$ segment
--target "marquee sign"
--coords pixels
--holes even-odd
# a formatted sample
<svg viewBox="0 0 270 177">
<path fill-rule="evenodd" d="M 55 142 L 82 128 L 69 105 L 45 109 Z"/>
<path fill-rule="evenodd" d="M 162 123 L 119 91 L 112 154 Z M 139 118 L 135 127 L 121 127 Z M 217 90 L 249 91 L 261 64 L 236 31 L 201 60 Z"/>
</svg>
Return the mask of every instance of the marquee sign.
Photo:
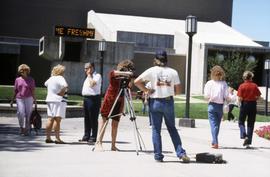
<svg viewBox="0 0 270 177">
<path fill-rule="evenodd" d="M 89 28 L 78 28 L 62 26 L 55 26 L 54 33 L 55 36 L 59 36 L 72 37 L 76 37 L 89 38 L 94 39 L 95 37 L 95 29 Z"/>
</svg>

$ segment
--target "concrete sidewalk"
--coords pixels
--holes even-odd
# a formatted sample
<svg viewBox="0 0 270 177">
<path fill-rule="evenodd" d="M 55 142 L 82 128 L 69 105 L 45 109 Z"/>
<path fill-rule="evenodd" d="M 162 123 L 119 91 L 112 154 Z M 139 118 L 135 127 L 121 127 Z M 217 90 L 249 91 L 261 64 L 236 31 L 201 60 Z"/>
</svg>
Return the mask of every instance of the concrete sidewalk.
<svg viewBox="0 0 270 177">
<path fill-rule="evenodd" d="M 38 136 L 34 135 L 27 137 L 18 136 L 18 124 L 16 118 L 12 118 L 0 117 L 0 177 L 102 177 L 206 177 L 270 177 L 269 167 L 270 161 L 270 141 L 260 138 L 254 133 L 253 149 L 245 149 L 242 145 L 242 140 L 239 139 L 239 131 L 237 123 L 226 121 L 222 123 L 219 138 L 221 148 L 216 150 L 210 148 L 211 138 L 209 124 L 207 120 L 196 120 L 196 128 L 190 128 L 178 127 L 179 132 L 182 139 L 183 146 L 186 150 L 192 161 L 188 164 L 181 163 L 175 155 L 174 149 L 168 133 L 164 126 L 162 130 L 163 148 L 165 157 L 163 163 L 158 163 L 153 160 L 153 151 L 151 139 L 151 130 L 148 125 L 148 117 L 137 117 L 136 121 L 141 135 L 146 147 L 143 151 L 136 155 L 136 149 L 133 130 L 133 123 L 126 117 L 122 118 L 119 126 L 118 141 L 117 145 L 121 152 L 110 152 L 110 126 L 107 127 L 104 145 L 105 152 L 92 152 L 93 145 L 85 143 L 79 143 L 78 140 L 82 137 L 83 131 L 83 118 L 64 119 L 62 122 L 62 139 L 68 143 L 63 145 L 49 144 L 45 143 L 44 128 Z M 202 152 L 223 153 L 223 158 L 228 162 L 225 164 L 212 164 L 196 163 L 195 158 L 195 154 Z M 270 124 L 270 123 L 256 123 L 256 129 L 260 126 Z M 45 125 L 46 119 L 43 119 L 43 128 Z"/>
</svg>

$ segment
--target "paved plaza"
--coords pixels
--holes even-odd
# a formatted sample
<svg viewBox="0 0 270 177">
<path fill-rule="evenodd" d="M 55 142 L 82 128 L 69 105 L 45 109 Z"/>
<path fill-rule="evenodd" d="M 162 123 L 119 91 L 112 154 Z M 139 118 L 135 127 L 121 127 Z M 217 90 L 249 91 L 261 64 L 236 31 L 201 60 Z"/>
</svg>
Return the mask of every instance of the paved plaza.
<svg viewBox="0 0 270 177">
<path fill-rule="evenodd" d="M 175 155 L 174 149 L 168 133 L 165 127 L 162 130 L 163 149 L 165 157 L 163 163 L 157 163 L 153 158 L 153 149 L 151 141 L 151 130 L 148 125 L 148 117 L 137 117 L 136 122 L 146 147 L 136 155 L 136 146 L 134 136 L 134 124 L 130 121 L 128 117 L 123 117 L 120 123 L 117 141 L 117 147 L 122 151 L 116 152 L 110 151 L 110 126 L 108 126 L 106 132 L 104 140 L 104 146 L 105 152 L 92 152 L 93 144 L 79 143 L 78 140 L 82 137 L 83 131 L 83 118 L 71 118 L 62 120 L 62 139 L 68 144 L 58 145 L 45 143 L 45 128 L 46 118 L 43 118 L 43 128 L 39 134 L 26 137 L 17 135 L 19 131 L 17 119 L 15 118 L 0 117 L 0 177 L 256 177 L 270 177 L 269 167 L 270 161 L 270 141 L 263 139 L 254 134 L 254 139 L 252 149 L 245 149 L 242 145 L 242 140 L 239 139 L 239 130 L 236 122 L 230 122 L 226 121 L 222 122 L 219 138 L 220 142 L 220 149 L 210 149 L 210 128 L 207 120 L 196 120 L 196 128 L 191 128 L 177 127 L 182 139 L 183 145 L 191 159 L 191 163 L 187 164 L 182 163 Z M 213 164 L 197 163 L 195 160 L 195 154 L 201 152 L 222 153 L 224 159 L 228 162 L 224 164 Z M 255 123 L 257 129 L 260 126 L 270 124 L 270 123 Z"/>
</svg>

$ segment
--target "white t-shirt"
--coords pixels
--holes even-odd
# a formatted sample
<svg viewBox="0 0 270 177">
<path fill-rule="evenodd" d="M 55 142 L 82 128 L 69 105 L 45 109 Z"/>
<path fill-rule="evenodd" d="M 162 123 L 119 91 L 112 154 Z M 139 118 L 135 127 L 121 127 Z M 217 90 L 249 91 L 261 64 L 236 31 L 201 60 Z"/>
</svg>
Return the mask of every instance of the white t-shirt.
<svg viewBox="0 0 270 177">
<path fill-rule="evenodd" d="M 59 75 L 57 76 L 52 76 L 46 81 L 44 85 L 47 87 L 47 93 L 46 102 L 61 102 L 63 99 L 63 97 L 58 95 L 58 94 L 64 87 L 68 87 L 68 85 L 64 77 Z"/>
<path fill-rule="evenodd" d="M 224 81 L 219 81 L 209 80 L 206 84 L 204 88 L 204 97 L 208 99 L 209 102 L 215 102 L 213 103 L 223 104 L 225 99 L 229 96 L 227 83 Z"/>
<path fill-rule="evenodd" d="M 92 87 L 90 87 L 89 80 L 89 79 L 87 76 L 84 82 L 82 90 L 82 94 L 83 96 L 98 95 L 100 94 L 101 82 L 102 80 L 101 75 L 95 72 L 93 73 L 93 77 L 92 79 L 97 83 Z"/>
<path fill-rule="evenodd" d="M 167 67 L 153 66 L 155 67 L 152 67 L 143 72 L 138 78 L 143 80 L 144 81 L 149 81 L 151 84 L 150 88 L 154 89 L 155 91 L 154 93 L 149 96 L 152 98 L 163 98 L 171 96 L 174 96 L 175 93 L 174 88 L 175 85 L 180 84 L 180 80 L 177 71 L 171 68 Z"/>
</svg>

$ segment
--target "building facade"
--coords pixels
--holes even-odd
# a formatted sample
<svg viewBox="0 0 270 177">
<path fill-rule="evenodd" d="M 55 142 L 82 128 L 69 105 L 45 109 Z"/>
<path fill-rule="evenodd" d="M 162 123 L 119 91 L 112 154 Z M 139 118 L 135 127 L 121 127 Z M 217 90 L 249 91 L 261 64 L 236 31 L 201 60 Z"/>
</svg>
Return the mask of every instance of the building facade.
<svg viewBox="0 0 270 177">
<path fill-rule="evenodd" d="M 169 65 L 177 69 L 180 74 L 183 86 L 185 83 L 185 72 L 187 44 L 187 37 L 183 30 L 184 20 L 190 14 L 197 16 L 200 23 L 199 30 L 202 35 L 198 34 L 194 36 L 194 50 L 192 64 L 192 81 L 201 80 L 203 81 L 197 84 L 191 82 L 191 92 L 199 95 L 202 91 L 202 87 L 207 79 L 205 70 L 206 63 L 205 58 L 214 51 L 227 51 L 240 50 L 247 51 L 259 57 L 259 61 L 264 59 L 269 49 L 249 40 L 243 41 L 236 38 L 242 35 L 231 30 L 232 10 L 233 0 L 138 0 L 134 1 L 118 0 L 111 1 L 105 0 L 79 0 L 75 1 L 67 0 L 46 0 L 42 1 L 30 0 L 26 1 L 14 0 L 1 2 L 0 11 L 0 59 L 1 65 L 10 68 L 7 78 L 1 79 L 0 84 L 12 84 L 16 74 L 17 66 L 22 63 L 29 64 L 32 69 L 32 75 L 36 78 L 38 86 L 43 86 L 44 81 L 49 77 L 51 66 L 57 63 L 64 63 L 69 68 L 75 66 L 79 68 L 71 70 L 76 71 L 82 67 L 82 63 L 90 60 L 95 62 L 99 65 L 99 53 L 95 52 L 96 48 L 96 40 L 104 39 L 111 42 L 110 46 L 123 46 L 115 43 L 132 43 L 134 46 L 134 54 L 130 56 L 130 51 L 117 55 L 114 53 L 119 53 L 117 47 L 112 47 L 107 51 L 107 55 L 105 61 L 105 71 L 111 70 L 117 62 L 115 58 L 122 59 L 130 58 L 132 56 L 138 67 L 138 74 L 151 65 L 154 52 L 158 49 L 166 49 L 170 55 L 170 60 Z M 76 39 L 66 38 L 64 46 L 65 48 L 64 56 L 59 60 L 45 59 L 38 55 L 39 47 L 39 40 L 42 36 L 53 37 L 55 25 L 59 25 L 86 28 L 96 28 L 96 36 L 95 40 L 89 42 L 84 39 Z M 89 22 L 89 10 L 93 10 L 98 14 L 120 14 L 127 17 L 131 16 L 154 19 L 162 18 L 162 19 L 177 23 L 166 31 L 163 30 L 165 23 L 158 24 L 152 29 L 142 29 L 149 24 L 139 26 L 141 29 L 128 30 L 127 23 L 122 24 L 123 28 L 113 29 L 111 34 L 101 30 L 112 30 L 109 28 L 98 27 L 98 23 L 93 24 Z M 231 35 L 235 36 L 235 41 L 225 42 L 226 35 Z M 229 33 L 216 33 L 219 27 L 230 31 Z M 70 79 L 71 84 L 77 78 L 73 74 L 68 74 L 69 77 L 75 77 Z M 206 36 L 210 34 L 219 34 L 218 37 Z M 262 85 L 263 74 L 261 74 L 259 84 Z M 77 93 L 79 89 L 74 87 L 73 91 Z M 262 70 L 262 62 L 260 62 L 260 66 L 258 70 Z M 109 23 L 104 22 L 106 27 Z"/>
</svg>

